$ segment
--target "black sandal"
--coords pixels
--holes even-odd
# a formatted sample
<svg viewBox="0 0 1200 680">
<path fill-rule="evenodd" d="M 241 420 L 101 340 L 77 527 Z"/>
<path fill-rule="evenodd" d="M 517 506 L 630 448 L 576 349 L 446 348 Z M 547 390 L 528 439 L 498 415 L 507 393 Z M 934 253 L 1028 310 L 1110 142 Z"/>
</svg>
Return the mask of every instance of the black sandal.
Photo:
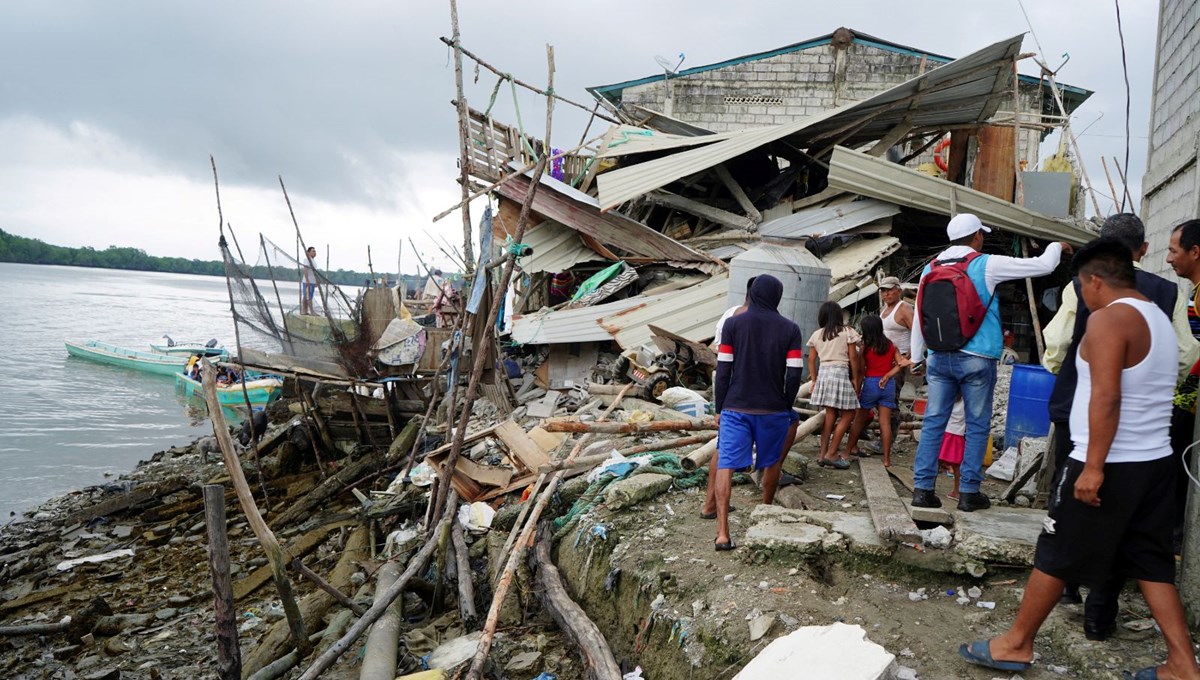
<svg viewBox="0 0 1200 680">
<path fill-rule="evenodd" d="M 708 520 L 712 520 L 717 518 L 717 512 L 709 513 L 703 513 L 702 511 L 699 515 L 701 519 Z M 733 505 L 728 508 L 728 513 L 732 513 L 736 511 L 736 509 Z"/>
<path fill-rule="evenodd" d="M 736 549 L 736 546 L 732 540 L 722 543 L 714 543 L 715 546 L 715 550 L 719 552 L 724 551 L 731 551 Z"/>
</svg>

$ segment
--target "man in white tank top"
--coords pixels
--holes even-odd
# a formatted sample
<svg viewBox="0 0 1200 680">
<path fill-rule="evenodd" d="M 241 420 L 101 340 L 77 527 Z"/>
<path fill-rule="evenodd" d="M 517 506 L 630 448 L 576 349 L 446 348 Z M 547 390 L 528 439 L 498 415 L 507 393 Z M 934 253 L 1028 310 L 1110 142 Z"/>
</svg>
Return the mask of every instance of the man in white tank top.
<svg viewBox="0 0 1200 680">
<path fill-rule="evenodd" d="M 1138 292 L 1129 248 L 1115 239 L 1099 239 L 1080 249 L 1071 266 L 1091 315 L 1076 358 L 1079 375 L 1071 413 L 1073 450 L 1053 492 L 1043 533 L 1038 538 L 1034 569 L 1027 583 L 1019 612 L 1010 630 L 995 638 L 962 645 L 959 653 L 971 663 L 1005 671 L 1026 671 L 1032 662 L 1034 636 L 1059 599 L 1065 583 L 1102 584 L 1113 574 L 1137 580 L 1152 614 L 1165 638 L 1168 656 L 1164 666 L 1143 669 L 1128 678 L 1200 678 L 1183 609 L 1175 584 L 1175 564 L 1172 540 L 1172 494 L 1175 470 L 1168 433 L 1177 363 L 1177 345 L 1170 319 L 1154 304 Z"/>
</svg>

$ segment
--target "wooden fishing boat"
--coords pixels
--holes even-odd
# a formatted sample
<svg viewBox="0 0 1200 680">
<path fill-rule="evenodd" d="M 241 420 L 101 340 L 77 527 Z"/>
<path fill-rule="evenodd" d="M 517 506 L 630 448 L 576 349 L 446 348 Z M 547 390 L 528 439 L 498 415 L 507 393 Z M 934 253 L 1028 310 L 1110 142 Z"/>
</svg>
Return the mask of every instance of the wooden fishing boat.
<svg viewBox="0 0 1200 680">
<path fill-rule="evenodd" d="M 120 367 L 165 375 L 172 375 L 183 370 L 189 358 L 187 355 L 170 355 L 133 350 L 94 340 L 81 343 L 66 341 L 65 345 L 69 355 Z"/>
<path fill-rule="evenodd" d="M 244 406 L 247 396 L 252 407 L 264 406 L 279 398 L 282 392 L 283 380 L 276 376 L 261 375 L 251 377 L 245 384 L 245 393 L 242 383 L 216 387 L 218 402 L 223 406 L 235 407 Z M 203 388 L 200 382 L 190 378 L 178 371 L 175 375 L 177 385 L 181 386 L 187 395 L 203 398 Z"/>
<path fill-rule="evenodd" d="M 206 343 L 195 341 L 176 341 L 164 335 L 165 342 L 151 343 L 150 347 L 154 352 L 171 355 L 181 355 L 187 357 L 199 355 L 200 356 L 228 358 L 228 351 L 214 339 Z"/>
</svg>

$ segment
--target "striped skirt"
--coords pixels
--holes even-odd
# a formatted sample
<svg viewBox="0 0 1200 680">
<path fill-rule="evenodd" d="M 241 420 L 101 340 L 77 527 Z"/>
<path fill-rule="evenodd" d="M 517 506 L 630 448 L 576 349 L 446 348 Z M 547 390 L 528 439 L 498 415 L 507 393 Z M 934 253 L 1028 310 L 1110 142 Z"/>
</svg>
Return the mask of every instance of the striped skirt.
<svg viewBox="0 0 1200 680">
<path fill-rule="evenodd" d="M 821 365 L 818 372 L 818 378 L 810 398 L 810 405 L 846 410 L 851 410 L 859 408 L 858 396 L 851 381 L 849 366 L 840 364 Z"/>
</svg>

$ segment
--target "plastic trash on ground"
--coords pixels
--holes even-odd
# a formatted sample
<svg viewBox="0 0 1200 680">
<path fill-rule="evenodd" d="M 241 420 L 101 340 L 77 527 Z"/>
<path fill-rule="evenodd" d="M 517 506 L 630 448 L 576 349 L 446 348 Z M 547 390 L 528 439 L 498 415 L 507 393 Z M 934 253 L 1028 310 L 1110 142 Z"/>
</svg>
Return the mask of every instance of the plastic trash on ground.
<svg viewBox="0 0 1200 680">
<path fill-rule="evenodd" d="M 467 505 L 460 506 L 458 514 L 458 520 L 465 530 L 475 533 L 482 533 L 489 529 L 496 514 L 494 509 L 486 503 L 478 501 Z"/>
<path fill-rule="evenodd" d="M 1018 453 L 1017 447 L 1010 447 L 1005 450 L 1001 457 L 986 469 L 986 474 L 991 477 L 1005 481 L 1011 482 L 1015 475 Z"/>
<path fill-rule="evenodd" d="M 473 658 L 478 648 L 479 642 L 482 636 L 482 630 L 477 632 L 450 640 L 440 645 L 432 652 L 422 659 L 423 665 L 429 669 L 439 669 L 448 671 Z"/>
<path fill-rule="evenodd" d="M 409 476 L 410 481 L 416 486 L 421 487 L 427 487 L 431 485 L 438 474 L 432 467 L 424 462 L 421 462 L 413 467 L 410 471 Z"/>
</svg>

